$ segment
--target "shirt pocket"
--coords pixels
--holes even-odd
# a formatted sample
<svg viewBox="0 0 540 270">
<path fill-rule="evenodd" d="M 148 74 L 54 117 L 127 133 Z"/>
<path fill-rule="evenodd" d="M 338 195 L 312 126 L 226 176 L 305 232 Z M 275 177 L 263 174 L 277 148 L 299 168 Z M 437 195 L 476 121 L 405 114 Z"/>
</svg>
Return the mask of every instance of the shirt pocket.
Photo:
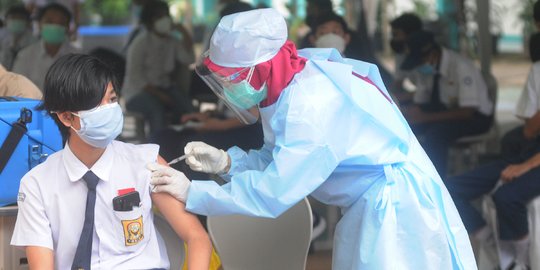
<svg viewBox="0 0 540 270">
<path fill-rule="evenodd" d="M 131 211 L 114 211 L 114 215 L 112 227 L 113 229 L 114 227 L 115 241 L 120 252 L 133 252 L 144 246 L 147 242 L 146 227 L 145 223 L 147 220 L 143 207 L 136 207 Z"/>
</svg>

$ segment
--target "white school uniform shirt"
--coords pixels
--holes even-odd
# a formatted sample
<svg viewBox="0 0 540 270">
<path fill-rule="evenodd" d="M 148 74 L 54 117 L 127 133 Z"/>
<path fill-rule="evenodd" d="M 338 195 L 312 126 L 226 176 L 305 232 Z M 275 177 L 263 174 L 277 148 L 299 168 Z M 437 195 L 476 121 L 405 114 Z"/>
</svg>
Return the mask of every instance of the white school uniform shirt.
<svg viewBox="0 0 540 270">
<path fill-rule="evenodd" d="M 491 115 L 493 111 L 493 103 L 489 98 L 487 86 L 479 69 L 475 66 L 473 62 L 457 53 L 442 47 L 441 61 L 439 71 L 441 75 L 439 81 L 439 86 L 440 100 L 447 108 L 451 109 L 467 107 L 472 107 L 476 109 L 481 113 L 485 115 Z M 422 104 L 430 102 L 434 76 L 432 75 L 425 75 L 416 71 L 410 73 L 411 78 L 417 88 L 414 95 L 414 102 L 417 104 Z"/>
<path fill-rule="evenodd" d="M 11 70 L 13 66 L 16 55 L 24 48 L 36 42 L 37 42 L 37 38 L 33 36 L 31 30 L 26 30 L 16 41 L 15 37 L 11 32 L 4 38 L 0 39 L 0 62 L 7 70 Z"/>
<path fill-rule="evenodd" d="M 156 161 L 159 147 L 155 145 L 134 145 L 113 141 L 90 170 L 100 178 L 96 190 L 95 221 L 92 245 L 92 269 L 137 269 L 168 268 L 169 264 L 165 246 L 161 237 L 154 227 L 149 182 L 151 173 L 144 167 L 147 163 Z M 84 224 L 87 187 L 82 177 L 89 170 L 71 151 L 67 143 L 64 149 L 49 156 L 45 162 L 35 167 L 23 177 L 21 182 L 18 203 L 19 210 L 11 243 L 15 246 L 39 246 L 53 250 L 56 269 L 70 269 Z M 112 201 L 120 189 L 133 188 L 140 193 L 141 207 L 125 212 L 113 211 Z M 142 234 L 136 232 L 130 224 L 135 223 L 141 228 Z"/>
<path fill-rule="evenodd" d="M 540 109 L 540 61 L 536 61 L 532 66 L 529 72 L 528 78 L 525 86 L 521 94 L 516 107 L 516 116 L 520 118 L 530 118 L 536 114 Z"/>
<path fill-rule="evenodd" d="M 20 51 L 15 59 L 12 71 L 25 76 L 31 80 L 42 92 L 43 90 L 45 77 L 49 68 L 57 59 L 66 54 L 80 52 L 77 48 L 73 47 L 68 41 L 64 42 L 55 56 L 51 56 L 47 54 L 42 41 L 40 42 L 36 42 L 28 46 Z"/>
<path fill-rule="evenodd" d="M 162 38 L 147 30 L 143 30 L 135 38 L 130 45 L 127 52 L 126 67 L 126 71 L 122 93 L 125 98 L 126 102 L 138 94 L 141 93 L 146 85 L 153 85 L 166 88 L 171 86 L 173 76 L 173 72 L 179 64 L 189 65 L 195 61 L 193 52 L 186 49 L 182 41 L 173 37 Z"/>
</svg>

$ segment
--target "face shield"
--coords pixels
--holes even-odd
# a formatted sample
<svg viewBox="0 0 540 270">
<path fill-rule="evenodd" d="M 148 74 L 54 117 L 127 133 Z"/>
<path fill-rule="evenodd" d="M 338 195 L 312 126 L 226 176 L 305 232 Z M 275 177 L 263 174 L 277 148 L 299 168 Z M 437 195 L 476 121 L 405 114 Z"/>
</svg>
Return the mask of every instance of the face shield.
<svg viewBox="0 0 540 270">
<path fill-rule="evenodd" d="M 227 107 L 233 111 L 240 120 L 246 124 L 254 124 L 258 119 L 258 112 L 257 105 L 266 98 L 267 94 L 266 84 L 258 82 L 256 78 L 254 78 L 255 66 L 235 68 L 236 67 L 221 67 L 211 62 L 208 56 L 208 51 L 202 55 L 201 60 L 196 67 L 196 72 L 202 79 L 219 98 L 224 101 Z M 255 87 L 252 85 L 260 85 L 260 87 Z"/>
</svg>

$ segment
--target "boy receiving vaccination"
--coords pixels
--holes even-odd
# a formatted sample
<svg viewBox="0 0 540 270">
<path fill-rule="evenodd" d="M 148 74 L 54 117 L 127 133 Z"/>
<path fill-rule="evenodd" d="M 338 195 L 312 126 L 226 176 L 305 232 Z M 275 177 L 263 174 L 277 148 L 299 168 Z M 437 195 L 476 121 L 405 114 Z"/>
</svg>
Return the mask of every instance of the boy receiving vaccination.
<svg viewBox="0 0 540 270">
<path fill-rule="evenodd" d="M 183 204 L 165 193 L 151 193 L 150 174 L 143 166 L 151 161 L 166 163 L 158 154 L 158 145 L 132 145 L 113 140 L 120 134 L 123 124 L 122 110 L 118 104 L 115 89 L 116 82 L 112 71 L 98 59 L 89 55 L 71 54 L 62 57 L 51 67 L 46 76 L 43 101 L 40 107 L 51 115 L 61 131 L 65 144 L 64 149 L 52 155 L 44 162 L 27 173 L 21 181 L 18 205 L 19 210 L 11 245 L 25 247 L 30 269 L 114 269 L 118 267 L 125 269 L 168 269 L 169 263 L 164 243 L 153 223 L 152 205 L 155 204 L 176 232 L 187 244 L 189 269 L 208 269 L 211 251 L 211 244 L 208 236 L 196 217 L 185 211 Z"/>
</svg>

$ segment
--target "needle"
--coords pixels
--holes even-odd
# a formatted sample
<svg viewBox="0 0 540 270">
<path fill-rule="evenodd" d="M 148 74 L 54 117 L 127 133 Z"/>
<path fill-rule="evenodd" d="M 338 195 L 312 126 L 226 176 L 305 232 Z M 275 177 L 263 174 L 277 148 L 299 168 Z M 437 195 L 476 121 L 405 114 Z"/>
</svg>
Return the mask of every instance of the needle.
<svg viewBox="0 0 540 270">
<path fill-rule="evenodd" d="M 186 159 L 187 155 L 183 155 L 179 157 L 174 159 L 167 164 L 170 165 L 171 165 L 179 162 L 185 159 Z"/>
</svg>

